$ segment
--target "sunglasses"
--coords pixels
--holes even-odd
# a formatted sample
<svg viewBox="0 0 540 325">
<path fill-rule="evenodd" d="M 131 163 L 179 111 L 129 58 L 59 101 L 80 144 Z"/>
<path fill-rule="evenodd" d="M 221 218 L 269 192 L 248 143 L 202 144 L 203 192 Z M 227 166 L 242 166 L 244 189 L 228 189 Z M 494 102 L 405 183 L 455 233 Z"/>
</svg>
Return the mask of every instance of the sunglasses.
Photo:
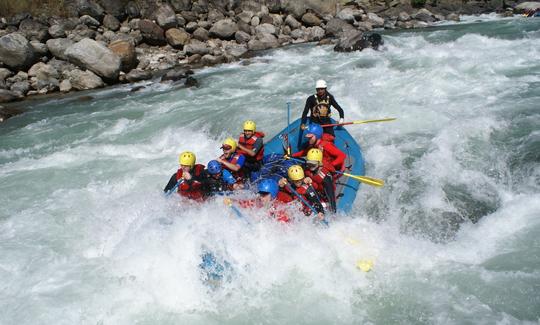
<svg viewBox="0 0 540 325">
<path fill-rule="evenodd" d="M 231 146 L 227 145 L 222 145 L 221 149 L 222 148 L 224 150 L 230 150 L 233 148 Z"/>
<path fill-rule="evenodd" d="M 314 161 L 309 161 L 307 162 L 306 163 L 307 167 L 312 168 L 318 167 L 319 163 L 318 165 L 318 162 Z"/>
</svg>

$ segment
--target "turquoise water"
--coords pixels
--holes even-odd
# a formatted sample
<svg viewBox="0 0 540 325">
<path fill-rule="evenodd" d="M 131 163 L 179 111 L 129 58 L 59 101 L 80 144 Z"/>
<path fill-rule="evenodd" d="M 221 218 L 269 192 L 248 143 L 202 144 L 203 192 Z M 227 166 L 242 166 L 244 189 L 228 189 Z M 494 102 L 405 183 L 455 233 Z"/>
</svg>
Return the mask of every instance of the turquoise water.
<svg viewBox="0 0 540 325">
<path fill-rule="evenodd" d="M 89 100 L 76 93 L 61 99 L 25 102 L 29 112 L 0 124 L 0 324 L 352 324 L 375 323 L 452 324 L 537 323 L 540 318 L 540 60 L 540 19 L 517 18 L 441 26 L 419 31 L 392 32 L 385 35 L 386 50 L 346 54 L 333 52 L 331 47 L 297 46 L 276 50 L 243 62 L 197 71 L 200 88 L 190 89 L 150 82 L 143 91 L 130 92 L 130 85 L 87 93 Z M 286 101 L 292 102 L 292 118 L 299 118 L 306 97 L 313 92 L 314 80 L 324 78 L 346 113 L 346 121 L 396 117 L 396 122 L 350 126 L 349 130 L 364 148 L 367 175 L 387 180 L 384 188 L 362 187 L 350 216 L 341 216 L 326 230 L 304 222 L 285 226 L 266 220 L 262 211 L 244 211 L 254 222 L 249 229 L 217 199 L 200 207 L 160 194 L 177 165 L 178 152 L 193 149 L 202 164 L 218 156 L 221 139 L 239 133 L 243 119 L 256 119 L 259 129 L 272 136 L 286 125 Z M 203 246 L 227 258 L 234 270 L 231 281 L 214 291 L 203 285 L 198 267 Z M 357 260 L 374 260 L 373 270 L 366 274 L 355 267 Z"/>
</svg>

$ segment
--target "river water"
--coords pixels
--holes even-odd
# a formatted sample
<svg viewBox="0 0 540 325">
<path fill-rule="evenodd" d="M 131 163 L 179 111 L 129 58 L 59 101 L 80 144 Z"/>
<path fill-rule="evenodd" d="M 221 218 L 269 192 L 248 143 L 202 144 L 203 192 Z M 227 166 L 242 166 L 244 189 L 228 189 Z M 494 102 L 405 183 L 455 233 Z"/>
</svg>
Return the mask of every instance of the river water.
<svg viewBox="0 0 540 325">
<path fill-rule="evenodd" d="M 387 33 L 385 50 L 340 54 L 325 46 L 302 45 L 275 50 L 242 62 L 197 71 L 200 88 L 186 89 L 178 86 L 148 83 L 142 91 L 130 92 L 130 85 L 113 88 L 82 94 L 25 103 L 29 112 L 0 124 L 0 324 L 394 324 L 491 324 L 538 323 L 540 311 L 540 19 L 515 19 L 475 21 L 420 30 Z M 327 229 L 303 221 L 285 226 L 265 219 L 263 211 L 243 211 L 252 221 L 248 227 L 217 199 L 203 205 L 189 205 L 177 198 L 165 198 L 161 191 L 176 168 L 179 151 L 193 150 L 202 164 L 220 155 L 220 143 L 227 135 L 238 135 L 243 119 L 256 119 L 259 129 L 272 136 L 286 125 L 286 102 L 291 101 L 292 119 L 300 116 L 306 97 L 312 93 L 315 79 L 323 78 L 345 111 L 347 121 L 397 117 L 395 122 L 355 125 L 347 128 L 364 149 L 366 175 L 386 180 L 384 188 L 361 187 L 351 214 L 337 217 Z M 211 250 L 231 263 L 230 279 L 214 290 L 203 283 L 199 266 L 203 250 Z M 363 259 L 374 262 L 372 272 L 364 273 L 354 265 Z"/>
</svg>

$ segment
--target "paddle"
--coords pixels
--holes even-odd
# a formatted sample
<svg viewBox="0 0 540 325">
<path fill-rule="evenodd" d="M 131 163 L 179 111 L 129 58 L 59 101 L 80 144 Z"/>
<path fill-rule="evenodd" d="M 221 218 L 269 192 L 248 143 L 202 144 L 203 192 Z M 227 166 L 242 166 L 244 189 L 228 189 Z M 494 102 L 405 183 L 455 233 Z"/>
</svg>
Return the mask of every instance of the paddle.
<svg viewBox="0 0 540 325">
<path fill-rule="evenodd" d="M 336 173 L 339 173 L 357 180 L 363 183 L 374 186 L 378 187 L 382 187 L 384 185 L 384 181 L 380 179 L 364 176 L 359 176 L 339 171 L 336 171 Z"/>
<path fill-rule="evenodd" d="M 367 273 L 367 272 L 371 271 L 374 265 L 374 260 L 372 259 L 358 259 L 355 264 L 356 267 L 362 271 Z M 347 236 L 346 238 L 346 242 L 353 246 L 357 246 L 361 243 L 357 240 Z"/>
<path fill-rule="evenodd" d="M 322 127 L 326 127 L 341 126 L 355 124 L 361 124 L 377 122 L 384 122 L 396 120 L 396 118 L 384 118 L 386 119 L 367 120 L 361 120 L 350 122 L 339 123 L 333 124 L 326 124 L 320 126 Z"/>
<path fill-rule="evenodd" d="M 223 202 L 233 210 L 233 211 L 239 219 L 242 219 L 249 224 L 250 224 L 249 220 L 245 217 L 237 207 L 232 204 L 232 200 L 229 198 L 225 198 Z"/>
<path fill-rule="evenodd" d="M 176 191 L 176 190 L 184 181 L 184 179 L 182 178 L 180 179 L 179 179 L 177 183 L 176 183 L 174 187 L 167 192 L 166 191 L 165 196 L 170 196 L 170 194 L 171 194 Z"/>
</svg>

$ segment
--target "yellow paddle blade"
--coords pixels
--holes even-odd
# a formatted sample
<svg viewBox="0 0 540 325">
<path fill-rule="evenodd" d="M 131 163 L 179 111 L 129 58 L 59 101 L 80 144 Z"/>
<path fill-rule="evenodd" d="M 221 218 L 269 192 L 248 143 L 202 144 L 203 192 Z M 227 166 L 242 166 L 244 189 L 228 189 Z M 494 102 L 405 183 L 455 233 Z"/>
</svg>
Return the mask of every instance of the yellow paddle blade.
<svg viewBox="0 0 540 325">
<path fill-rule="evenodd" d="M 360 176 L 354 175 L 347 173 L 343 173 L 343 175 L 350 177 L 359 181 L 366 184 L 378 187 L 382 187 L 384 185 L 384 181 L 380 179 L 364 176 Z"/>
<path fill-rule="evenodd" d="M 354 246 L 354 245 L 358 245 L 360 243 L 359 241 L 355 239 L 350 237 L 346 237 L 346 239 L 345 239 L 347 243 Z"/>
<path fill-rule="evenodd" d="M 356 263 L 356 267 L 364 272 L 368 272 L 372 270 L 374 263 L 372 260 L 365 259 L 363 260 L 358 260 Z"/>
<path fill-rule="evenodd" d="M 385 118 L 385 119 L 367 120 L 365 120 L 353 121 L 353 124 L 362 124 L 367 123 L 380 122 L 384 122 L 396 120 L 396 118 Z"/>
</svg>

